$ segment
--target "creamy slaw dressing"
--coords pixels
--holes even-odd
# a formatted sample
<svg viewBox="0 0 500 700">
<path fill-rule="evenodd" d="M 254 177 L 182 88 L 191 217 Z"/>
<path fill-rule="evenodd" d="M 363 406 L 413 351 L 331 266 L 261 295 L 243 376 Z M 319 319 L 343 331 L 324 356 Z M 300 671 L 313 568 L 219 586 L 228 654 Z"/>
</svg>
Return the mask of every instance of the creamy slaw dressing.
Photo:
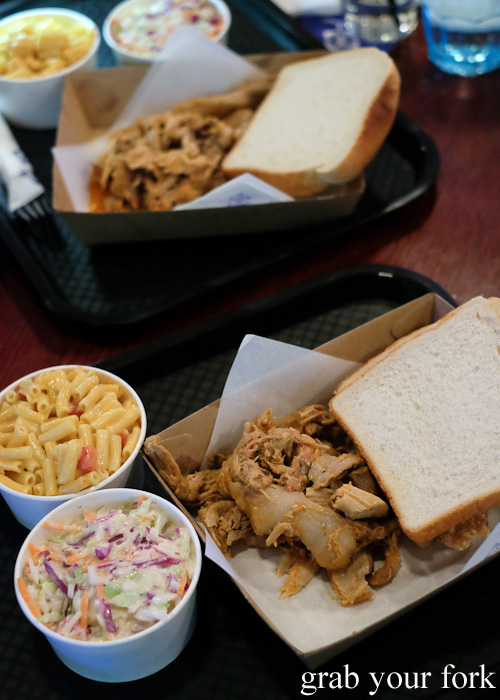
<svg viewBox="0 0 500 700">
<path fill-rule="evenodd" d="M 126 501 L 115 508 L 101 508 L 94 513 L 88 512 L 62 530 L 50 529 L 44 545 L 36 552 L 31 552 L 23 576 L 30 595 L 41 613 L 37 620 L 54 631 L 70 638 L 88 641 L 103 641 L 123 638 L 137 633 L 165 618 L 179 603 L 188 589 L 195 567 L 195 553 L 190 534 L 186 526 L 173 521 L 165 511 L 150 498 Z"/>
</svg>

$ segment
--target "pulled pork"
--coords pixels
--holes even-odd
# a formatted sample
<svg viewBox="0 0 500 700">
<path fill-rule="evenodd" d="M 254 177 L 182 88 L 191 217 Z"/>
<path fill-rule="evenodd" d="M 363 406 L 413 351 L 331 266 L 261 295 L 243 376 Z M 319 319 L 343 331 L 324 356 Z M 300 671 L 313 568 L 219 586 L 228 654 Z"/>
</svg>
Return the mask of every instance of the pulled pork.
<svg viewBox="0 0 500 700">
<path fill-rule="evenodd" d="M 139 119 L 129 127 L 118 130 L 112 136 L 112 143 L 108 151 L 101 155 L 93 167 L 90 185 L 90 211 L 100 212 L 168 211 L 179 205 L 192 201 L 225 182 L 226 178 L 220 167 L 223 158 L 243 134 L 257 107 L 269 88 L 271 79 L 267 78 L 246 85 L 226 95 L 194 99 L 180 104 L 165 113 Z"/>
<path fill-rule="evenodd" d="M 170 453 L 153 437 L 147 439 L 145 448 L 162 477 L 185 506 L 196 507 L 199 521 L 204 524 L 223 553 L 230 557 L 236 544 L 279 548 L 283 553 L 276 574 L 287 577 L 280 591 L 284 598 L 296 594 L 306 586 L 320 569 L 325 570 L 327 578 L 341 605 L 350 605 L 369 600 L 373 594 L 373 587 L 384 585 L 396 574 L 400 561 L 397 539 L 400 531 L 397 520 L 382 497 L 363 460 L 329 411 L 322 406 L 306 407 L 276 421 L 270 410 L 246 424 L 243 434 L 231 454 L 217 457 L 213 467 L 184 475 Z"/>
</svg>

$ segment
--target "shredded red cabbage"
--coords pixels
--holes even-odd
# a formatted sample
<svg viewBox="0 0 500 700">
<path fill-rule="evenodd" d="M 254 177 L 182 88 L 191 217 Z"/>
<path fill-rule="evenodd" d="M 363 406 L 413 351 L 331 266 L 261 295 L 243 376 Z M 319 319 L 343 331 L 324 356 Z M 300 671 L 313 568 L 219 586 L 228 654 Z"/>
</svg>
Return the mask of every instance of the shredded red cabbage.
<svg viewBox="0 0 500 700">
<path fill-rule="evenodd" d="M 119 512 L 118 510 L 114 510 L 107 514 L 106 515 L 94 520 L 94 523 L 99 523 L 105 521 L 109 519 L 115 515 Z"/>
<path fill-rule="evenodd" d="M 58 576 L 52 566 L 50 562 L 44 560 L 44 566 L 47 572 L 52 580 L 61 591 L 67 596 L 68 594 L 68 590 L 67 586 Z"/>
<path fill-rule="evenodd" d="M 141 568 L 149 566 L 157 566 L 176 565 L 180 564 L 181 560 L 167 556 L 162 556 L 151 560 L 135 563 L 134 561 L 133 565 L 138 568 Z"/>
<path fill-rule="evenodd" d="M 98 559 L 104 559 L 108 556 L 110 552 L 112 547 L 112 543 L 109 542 L 95 547 L 94 551 Z"/>
<path fill-rule="evenodd" d="M 78 540 L 79 541 L 73 542 L 68 542 L 68 545 L 74 547 L 80 546 L 87 540 L 95 534 L 95 531 L 93 531 L 88 533 Z"/>
<path fill-rule="evenodd" d="M 117 626 L 113 619 L 109 603 L 105 598 L 99 597 L 97 601 L 98 602 L 99 610 L 103 618 L 106 630 L 111 633 L 115 633 L 119 630 Z"/>
</svg>

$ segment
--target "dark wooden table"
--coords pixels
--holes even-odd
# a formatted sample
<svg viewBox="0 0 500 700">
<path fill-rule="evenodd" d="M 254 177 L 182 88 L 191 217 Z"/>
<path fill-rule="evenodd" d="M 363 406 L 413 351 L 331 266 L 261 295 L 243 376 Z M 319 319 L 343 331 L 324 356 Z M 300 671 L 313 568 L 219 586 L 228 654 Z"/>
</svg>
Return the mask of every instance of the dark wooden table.
<svg viewBox="0 0 500 700">
<path fill-rule="evenodd" d="M 441 162 L 436 184 L 419 199 L 403 209 L 359 230 L 345 242 L 336 242 L 307 254 L 299 261 L 255 277 L 243 285 L 233 287 L 230 294 L 212 295 L 208 301 L 134 334 L 133 338 L 103 341 L 60 327 L 43 307 L 22 271 L 6 250 L 0 247 L 0 386 L 4 385 L 29 371 L 62 362 L 92 363 L 179 328 L 185 327 L 331 270 L 368 263 L 393 265 L 411 269 L 428 276 L 447 290 L 459 304 L 477 294 L 500 295 L 500 198 L 497 193 L 500 169 L 500 71 L 470 79 L 445 74 L 428 63 L 423 33 L 420 29 L 393 53 L 402 76 L 401 110 L 433 138 L 438 148 Z"/>
</svg>

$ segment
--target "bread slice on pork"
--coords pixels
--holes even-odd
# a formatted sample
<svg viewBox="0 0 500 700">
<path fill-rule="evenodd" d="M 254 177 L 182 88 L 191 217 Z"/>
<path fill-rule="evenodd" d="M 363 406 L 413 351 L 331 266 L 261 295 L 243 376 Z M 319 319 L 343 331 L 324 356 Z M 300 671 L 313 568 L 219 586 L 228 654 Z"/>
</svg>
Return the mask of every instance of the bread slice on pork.
<svg viewBox="0 0 500 700">
<path fill-rule="evenodd" d="M 479 513 L 484 513 L 500 502 L 500 299 L 476 297 L 451 312 L 435 323 L 418 330 L 394 343 L 340 384 L 329 406 L 357 445 L 391 504 L 406 535 L 417 543 L 429 541 Z"/>
<path fill-rule="evenodd" d="M 345 183 L 357 177 L 377 153 L 393 124 L 400 98 L 400 76 L 392 59 L 384 52 L 375 48 L 367 47 L 299 61 L 286 66 L 280 71 L 272 88 L 256 112 L 245 134 L 224 159 L 222 167 L 226 174 L 232 177 L 249 172 L 294 197 L 312 195 L 333 184 Z"/>
</svg>

